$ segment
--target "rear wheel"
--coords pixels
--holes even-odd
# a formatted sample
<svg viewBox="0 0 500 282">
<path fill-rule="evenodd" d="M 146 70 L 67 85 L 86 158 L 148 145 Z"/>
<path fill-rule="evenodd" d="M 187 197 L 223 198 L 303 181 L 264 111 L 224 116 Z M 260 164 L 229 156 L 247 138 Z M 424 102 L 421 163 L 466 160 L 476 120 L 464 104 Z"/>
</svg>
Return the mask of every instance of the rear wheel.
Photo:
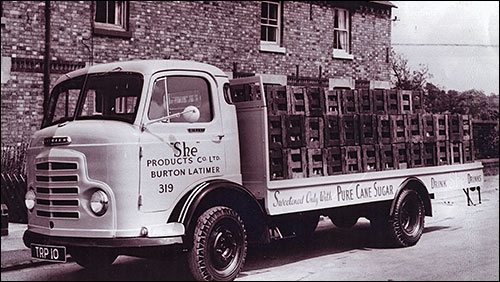
<svg viewBox="0 0 500 282">
<path fill-rule="evenodd" d="M 402 191 L 397 200 L 393 214 L 389 217 L 378 217 L 371 220 L 372 225 L 381 235 L 385 235 L 389 237 L 391 245 L 401 246 L 405 247 L 415 245 L 419 240 L 423 232 L 425 216 L 425 210 L 422 199 L 416 191 L 408 189 Z"/>
<path fill-rule="evenodd" d="M 198 219 L 194 232 L 193 239 L 193 247 L 189 250 L 188 257 L 189 267 L 194 278 L 199 281 L 205 281 L 214 280 L 225 281 L 234 280 L 243 267 L 245 261 L 247 250 L 247 240 L 246 233 L 243 222 L 237 213 L 233 209 L 226 207 L 219 206 L 208 209 Z"/>
<path fill-rule="evenodd" d="M 70 248 L 69 252 L 74 260 L 81 266 L 85 268 L 93 270 L 102 269 L 109 267 L 116 259 L 118 255 L 114 251 L 103 248 L 96 248 L 80 247 L 75 248 Z"/>
</svg>

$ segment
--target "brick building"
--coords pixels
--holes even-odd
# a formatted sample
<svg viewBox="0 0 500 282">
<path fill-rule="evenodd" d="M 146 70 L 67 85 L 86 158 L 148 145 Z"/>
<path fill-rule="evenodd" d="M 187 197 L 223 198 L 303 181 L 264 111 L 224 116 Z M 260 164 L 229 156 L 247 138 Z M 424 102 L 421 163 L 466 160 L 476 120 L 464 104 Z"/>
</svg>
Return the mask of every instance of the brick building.
<svg viewBox="0 0 500 282">
<path fill-rule="evenodd" d="M 286 81 L 289 77 L 320 77 L 327 80 L 329 87 L 341 87 L 358 88 L 362 84 L 374 88 L 390 88 L 389 59 L 391 43 L 391 9 L 394 5 L 386 1 L 152 1 L 1 1 L 1 55 L 2 63 L 1 92 L 1 140 L 3 145 L 16 145 L 28 141 L 33 132 L 40 127 L 42 117 L 44 96 L 58 77 L 65 72 L 91 64 L 123 60 L 148 59 L 187 59 L 213 64 L 232 76 L 238 73 L 253 73 L 263 75 L 264 82 Z"/>
</svg>

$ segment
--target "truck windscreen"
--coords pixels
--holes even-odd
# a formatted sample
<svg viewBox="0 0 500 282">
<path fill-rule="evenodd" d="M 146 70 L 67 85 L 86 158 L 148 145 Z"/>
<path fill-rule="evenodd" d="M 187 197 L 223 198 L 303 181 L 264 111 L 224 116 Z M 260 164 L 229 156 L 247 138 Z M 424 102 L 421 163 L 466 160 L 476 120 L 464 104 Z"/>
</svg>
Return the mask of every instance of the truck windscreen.
<svg viewBox="0 0 500 282">
<path fill-rule="evenodd" d="M 135 73 L 108 73 L 101 74 L 89 74 L 87 77 L 84 75 L 64 81 L 54 87 L 50 98 L 48 110 L 45 114 L 42 124 L 42 128 L 70 120 L 94 119 L 107 120 L 118 120 L 130 123 L 133 123 L 135 119 L 143 85 L 143 79 L 142 75 Z"/>
</svg>

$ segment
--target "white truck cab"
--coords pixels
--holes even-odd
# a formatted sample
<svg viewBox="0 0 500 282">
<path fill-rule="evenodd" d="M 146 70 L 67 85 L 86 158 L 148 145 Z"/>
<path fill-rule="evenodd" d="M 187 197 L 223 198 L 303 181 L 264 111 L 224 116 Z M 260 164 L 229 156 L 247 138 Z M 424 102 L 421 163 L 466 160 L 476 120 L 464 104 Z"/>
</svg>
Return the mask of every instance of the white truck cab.
<svg viewBox="0 0 500 282">
<path fill-rule="evenodd" d="M 67 252 L 83 267 L 96 268 L 111 264 L 119 254 L 133 254 L 138 248 L 177 245 L 188 251 L 189 268 L 197 280 L 233 280 L 244 265 L 248 241 L 267 241 L 276 233 L 278 237 L 290 234 L 305 236 L 313 232 L 321 214 L 335 218 L 338 226 L 353 226 L 360 216 L 369 217 L 373 225 L 389 232 L 397 244 L 404 246 L 415 244 L 422 234 L 425 215 L 432 215 L 430 196 L 440 190 L 482 186 L 482 165 L 478 163 L 447 166 L 440 168 L 421 168 L 400 170 L 393 173 L 375 172 L 302 179 L 270 181 L 266 105 L 262 83 L 259 77 L 230 80 L 226 74 L 214 66 L 190 61 L 162 60 L 148 60 L 110 63 L 92 66 L 66 74 L 57 81 L 51 95 L 48 110 L 44 115 L 42 127 L 33 137 L 28 151 L 26 204 L 29 211 L 29 224 L 23 240 L 35 258 L 65 262 Z M 232 104 L 230 88 L 257 84 L 257 98 Z"/>
</svg>

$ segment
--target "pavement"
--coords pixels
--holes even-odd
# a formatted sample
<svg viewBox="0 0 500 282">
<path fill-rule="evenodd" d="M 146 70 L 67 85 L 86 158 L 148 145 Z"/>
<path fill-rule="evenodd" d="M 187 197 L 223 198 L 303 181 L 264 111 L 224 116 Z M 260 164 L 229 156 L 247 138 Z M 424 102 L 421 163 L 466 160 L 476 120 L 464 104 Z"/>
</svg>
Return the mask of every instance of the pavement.
<svg viewBox="0 0 500 282">
<path fill-rule="evenodd" d="M 8 235 L 1 236 L 1 271 L 6 271 L 31 267 L 52 263 L 53 262 L 43 261 L 31 258 L 31 253 L 29 248 L 25 247 L 22 239 L 24 232 L 27 228 L 27 224 L 13 223 L 9 223 L 8 230 Z M 494 175 L 492 176 L 485 176 L 485 181 L 484 188 L 482 188 L 481 193 L 487 193 L 499 190 L 499 175 Z M 443 203 L 449 205 L 455 203 L 459 197 L 466 197 L 462 191 L 458 190 L 448 194 L 444 197 L 439 197 L 433 200 L 433 204 L 437 202 Z M 477 192 L 470 197 L 476 204 L 478 203 Z M 68 261 L 71 261 L 70 256 L 68 256 Z"/>
</svg>

